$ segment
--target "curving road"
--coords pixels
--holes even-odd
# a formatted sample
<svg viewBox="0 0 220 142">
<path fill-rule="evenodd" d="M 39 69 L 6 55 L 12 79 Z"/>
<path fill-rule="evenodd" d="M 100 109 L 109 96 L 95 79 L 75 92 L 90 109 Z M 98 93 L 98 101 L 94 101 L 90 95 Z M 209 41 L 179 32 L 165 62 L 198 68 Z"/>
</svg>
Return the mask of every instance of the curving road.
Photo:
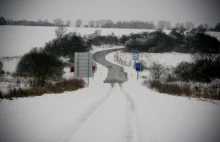
<svg viewBox="0 0 220 142">
<path fill-rule="evenodd" d="M 94 54 L 93 55 L 93 59 L 97 62 L 108 68 L 108 74 L 105 80 L 104 79 L 104 83 L 122 83 L 126 81 L 127 81 L 127 73 L 124 72 L 122 67 L 112 63 L 106 60 L 105 57 L 107 54 L 121 50 L 123 48 L 118 48 L 120 49 L 114 49 L 101 51 L 97 52 Z"/>
</svg>

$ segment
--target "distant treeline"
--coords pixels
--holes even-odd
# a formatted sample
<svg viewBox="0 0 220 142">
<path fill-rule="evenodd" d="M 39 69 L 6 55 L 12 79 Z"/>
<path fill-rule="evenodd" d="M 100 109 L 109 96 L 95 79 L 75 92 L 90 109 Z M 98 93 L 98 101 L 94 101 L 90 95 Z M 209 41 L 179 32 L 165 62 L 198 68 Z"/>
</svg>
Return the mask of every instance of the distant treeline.
<svg viewBox="0 0 220 142">
<path fill-rule="evenodd" d="M 141 52 L 159 53 L 170 52 L 175 51 L 173 52 L 186 53 L 194 53 L 215 54 L 219 54 L 220 52 L 220 42 L 215 37 L 211 36 L 204 31 L 200 29 L 197 28 L 187 32 L 183 31 L 180 31 L 176 29 L 172 29 L 172 31 L 168 34 L 160 30 L 152 32 L 145 32 L 137 34 L 131 34 L 127 39 L 125 43 L 126 51 L 130 52 L 134 50 L 137 50 Z"/>
<path fill-rule="evenodd" d="M 129 21 L 120 21 L 114 22 L 111 20 L 90 20 L 87 24 L 83 24 L 83 22 L 80 18 L 75 21 L 75 26 L 78 27 L 83 27 L 88 28 L 86 27 L 97 28 L 113 28 L 132 29 L 141 29 L 166 30 L 170 30 L 174 28 L 179 30 L 181 31 L 185 31 L 185 30 L 189 31 L 195 28 L 206 31 L 220 31 L 220 22 L 218 23 L 213 27 L 207 24 L 201 24 L 196 27 L 193 23 L 189 21 L 183 22 L 177 22 L 174 26 L 173 24 L 172 26 L 170 21 L 160 20 L 155 24 L 151 21 L 137 21 L 139 20 L 133 21 L 135 20 Z M 68 19 L 65 23 L 62 19 L 58 18 L 54 19 L 53 22 L 49 22 L 47 19 L 35 21 L 21 20 L 15 21 L 10 19 L 6 20 L 4 17 L 0 17 L 0 25 L 16 25 L 35 26 L 65 26 L 67 27 L 71 25 L 71 21 L 69 20 Z"/>
<path fill-rule="evenodd" d="M 16 25 L 31 26 L 70 26 L 71 23 L 69 19 L 68 21 L 67 19 L 66 24 L 63 20 L 58 18 L 53 20 L 53 23 L 49 22 L 50 21 L 46 19 L 42 20 L 35 21 L 21 20 L 15 21 L 10 19 L 10 20 L 8 19 L 7 21 L 4 17 L 0 17 L 0 25 Z"/>
<path fill-rule="evenodd" d="M 104 28 L 118 28 L 133 29 L 156 29 L 156 27 L 153 22 L 149 22 L 137 21 L 127 21 L 129 22 L 125 21 L 118 21 L 120 22 L 112 23 L 107 23 L 101 27 Z"/>
<path fill-rule="evenodd" d="M 17 21 L 9 20 L 7 20 L 7 25 L 18 25 L 33 26 L 56 26 L 54 24 L 47 21 L 40 21 L 42 20 L 34 21 L 20 20 Z"/>
<path fill-rule="evenodd" d="M 218 23 L 213 27 L 212 27 L 207 24 L 201 24 L 196 27 L 193 23 L 189 21 L 183 22 L 178 22 L 174 25 L 171 25 L 171 21 L 159 20 L 156 25 L 155 23 L 151 21 L 152 22 L 140 21 L 118 21 L 114 23 L 112 20 L 91 20 L 86 24 L 83 25 L 83 21 L 81 19 L 77 19 L 79 20 L 76 20 L 75 25 L 76 27 L 80 27 L 85 26 L 83 27 L 100 28 L 114 28 L 133 29 L 149 29 L 166 30 L 170 30 L 174 28 L 182 31 L 187 30 L 191 30 L 195 28 L 211 31 L 220 31 L 220 22 Z"/>
</svg>

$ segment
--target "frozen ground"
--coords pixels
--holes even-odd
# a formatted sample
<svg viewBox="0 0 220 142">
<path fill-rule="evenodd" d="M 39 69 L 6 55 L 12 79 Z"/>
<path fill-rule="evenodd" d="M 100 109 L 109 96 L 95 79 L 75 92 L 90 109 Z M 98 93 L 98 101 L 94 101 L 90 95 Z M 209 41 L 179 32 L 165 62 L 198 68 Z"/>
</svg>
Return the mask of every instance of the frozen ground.
<svg viewBox="0 0 220 142">
<path fill-rule="evenodd" d="M 197 142 L 219 142 L 220 138 L 218 133 L 220 129 L 219 113 L 220 113 L 220 101 L 210 102 L 204 102 L 197 99 L 172 96 L 158 93 L 140 85 L 140 82 L 136 81 L 135 75 L 130 75 L 135 72 L 130 68 L 124 68 L 128 74 L 129 80 L 120 87 L 117 83 L 113 86 L 102 82 L 107 75 L 107 69 L 98 64 L 97 71 L 94 78 L 90 80 L 90 87 L 71 92 L 67 92 L 60 94 L 46 94 L 39 97 L 21 98 L 10 101 L 6 100 L 0 101 L 0 141 L 9 142 L 30 142 L 34 141 L 49 142 L 134 142 Z"/>
</svg>

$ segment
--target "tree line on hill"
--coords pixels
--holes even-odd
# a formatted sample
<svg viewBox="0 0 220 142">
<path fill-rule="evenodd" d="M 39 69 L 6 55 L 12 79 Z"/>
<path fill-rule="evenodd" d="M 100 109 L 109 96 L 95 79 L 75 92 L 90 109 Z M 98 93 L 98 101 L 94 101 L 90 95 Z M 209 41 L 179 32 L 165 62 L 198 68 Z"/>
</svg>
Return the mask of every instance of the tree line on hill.
<svg viewBox="0 0 220 142">
<path fill-rule="evenodd" d="M 168 34 L 164 33 L 162 30 L 158 30 L 150 33 L 149 32 L 145 32 L 140 34 L 134 34 L 130 35 L 129 40 L 126 41 L 125 46 L 127 51 L 138 50 L 142 52 L 150 52 L 157 53 L 168 52 L 175 51 L 173 52 L 188 53 L 195 53 L 199 52 L 204 53 L 209 53 L 213 54 L 220 53 L 220 42 L 214 37 L 207 34 L 204 30 L 200 29 L 197 28 L 187 32 L 178 30 L 179 29 L 172 29 L 172 31 Z"/>
<path fill-rule="evenodd" d="M 80 27 L 103 28 L 114 28 L 133 29 L 147 29 L 166 30 L 170 30 L 174 28 L 180 30 L 190 30 L 196 28 L 202 29 L 210 31 L 220 31 L 220 22 L 218 23 L 213 27 L 212 27 L 207 24 L 201 24 L 196 27 L 193 23 L 189 21 L 183 22 L 178 22 L 173 26 L 172 26 L 170 21 L 160 20 L 155 24 L 151 21 L 152 22 L 140 21 L 118 21 L 114 23 L 112 20 L 91 20 L 86 24 L 83 25 L 83 21 L 81 19 L 77 19 L 79 20 L 76 20 L 75 25 L 76 27 Z"/>
<path fill-rule="evenodd" d="M 170 21 L 160 20 L 158 21 L 156 25 L 151 20 L 150 22 L 144 21 L 137 21 L 139 20 L 133 21 L 118 21 L 114 23 L 112 20 L 91 20 L 86 24 L 83 25 L 83 21 L 81 19 L 77 19 L 75 22 L 75 26 L 78 27 L 82 27 L 101 28 L 114 28 L 133 29 L 147 29 L 166 30 L 170 30 L 173 28 L 175 28 L 181 30 L 190 30 L 194 28 L 198 28 L 203 29 L 210 31 L 220 31 L 220 22 L 218 23 L 213 27 L 212 27 L 207 24 L 201 24 L 196 27 L 195 26 L 192 22 L 189 21 L 185 22 L 178 22 L 173 26 L 172 26 Z M 0 25 L 16 25 L 35 26 L 65 26 L 67 27 L 71 25 L 71 20 L 67 20 L 65 23 L 62 19 L 58 18 L 54 19 L 53 22 L 49 22 L 47 19 L 35 21 L 21 20 L 16 21 L 14 20 L 8 19 L 7 21 L 4 17 L 0 17 Z"/>
<path fill-rule="evenodd" d="M 54 19 L 53 22 L 51 22 L 47 19 L 41 20 L 40 19 L 37 21 L 21 20 L 17 20 L 17 21 L 9 19 L 7 21 L 4 17 L 0 17 L 0 25 L 16 25 L 31 26 L 64 26 L 69 27 L 71 25 L 71 21 L 69 20 L 68 19 L 65 23 L 62 19 L 58 18 Z"/>
</svg>

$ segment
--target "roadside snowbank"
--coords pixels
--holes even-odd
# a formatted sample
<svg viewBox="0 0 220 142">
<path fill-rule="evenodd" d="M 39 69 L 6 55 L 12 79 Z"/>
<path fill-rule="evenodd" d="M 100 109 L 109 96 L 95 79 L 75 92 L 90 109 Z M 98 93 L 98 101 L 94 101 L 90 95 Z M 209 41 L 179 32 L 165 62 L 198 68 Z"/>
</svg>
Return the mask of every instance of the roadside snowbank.
<svg viewBox="0 0 220 142">
<path fill-rule="evenodd" d="M 198 99 L 192 98 L 173 96 L 161 93 L 156 92 L 147 88 L 147 87 L 140 85 L 144 79 L 139 79 L 137 82 L 137 72 L 131 67 L 127 67 L 123 66 L 125 71 L 128 75 L 128 81 L 122 85 L 124 89 L 131 97 L 134 103 L 134 105 L 137 111 L 137 118 L 139 129 L 138 128 L 139 141 L 144 141 L 183 142 L 187 141 L 190 142 L 204 142 L 209 141 L 218 142 L 220 139 L 218 133 L 220 130 L 219 114 L 220 112 L 220 101 L 204 102 Z M 169 58 L 163 58 L 166 65 L 177 65 L 175 64 L 181 60 L 175 61 L 170 56 L 177 56 L 174 54 L 170 53 L 164 55 Z M 121 65 L 114 60 L 114 52 L 106 56 L 106 59 L 111 62 L 119 65 Z M 160 60 L 162 55 L 155 55 L 152 59 Z M 183 55 L 183 59 L 187 61 L 188 59 L 188 55 Z M 127 57 L 132 55 L 126 54 Z"/>
</svg>

